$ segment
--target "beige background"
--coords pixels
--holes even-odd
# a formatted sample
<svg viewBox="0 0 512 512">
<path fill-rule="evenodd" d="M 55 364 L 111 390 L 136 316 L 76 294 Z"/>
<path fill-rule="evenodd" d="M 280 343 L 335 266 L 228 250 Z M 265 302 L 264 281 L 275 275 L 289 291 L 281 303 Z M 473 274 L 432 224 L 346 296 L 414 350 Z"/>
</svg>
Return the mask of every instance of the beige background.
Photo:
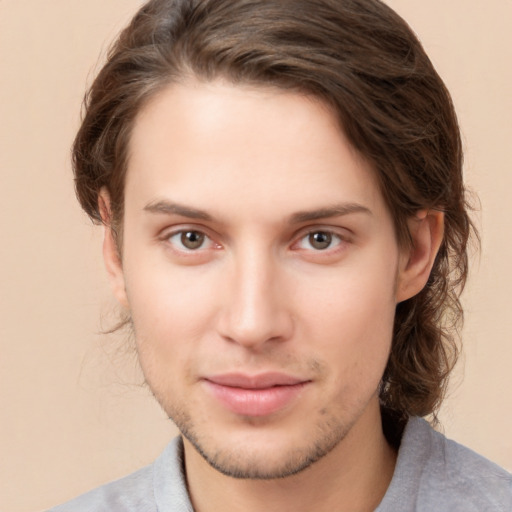
<svg viewBox="0 0 512 512">
<path fill-rule="evenodd" d="M 160 451 L 174 431 L 146 390 L 132 384 L 139 381 L 132 356 L 122 352 L 123 339 L 98 335 L 101 325 L 108 326 L 114 306 L 107 288 L 100 256 L 100 234 L 79 210 L 75 201 L 70 174 L 69 149 L 79 118 L 79 107 L 85 84 L 96 68 L 99 54 L 141 2 L 136 0 L 0 0 L 0 406 L 0 512 L 19 512 L 41 510 L 150 462 Z M 480 261 L 474 260 L 472 280 L 466 294 L 467 320 L 465 331 L 465 380 L 454 389 L 441 414 L 445 433 L 512 470 L 512 413 L 511 406 L 512 318 L 510 295 L 512 287 L 512 172 L 511 38 L 512 2 L 508 0 L 388 0 L 416 29 L 452 92 L 459 113 L 467 151 L 466 180 L 480 195 L 482 210 L 477 219 L 483 229 L 483 249 Z"/>
</svg>

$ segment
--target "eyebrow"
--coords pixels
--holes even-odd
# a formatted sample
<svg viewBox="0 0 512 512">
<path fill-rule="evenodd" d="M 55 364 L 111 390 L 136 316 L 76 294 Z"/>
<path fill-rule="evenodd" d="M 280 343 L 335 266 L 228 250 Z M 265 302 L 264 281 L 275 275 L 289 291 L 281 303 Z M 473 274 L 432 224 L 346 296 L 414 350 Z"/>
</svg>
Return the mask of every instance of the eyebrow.
<svg viewBox="0 0 512 512">
<path fill-rule="evenodd" d="M 290 217 L 290 223 L 292 224 L 318 220 L 326 218 L 342 216 L 357 213 L 362 213 L 372 215 L 372 213 L 370 209 L 358 203 L 342 203 L 344 204 L 334 205 L 330 207 L 307 211 L 297 212 Z"/>
<path fill-rule="evenodd" d="M 207 221 L 213 220 L 212 216 L 204 211 L 199 209 L 193 208 L 164 200 L 160 200 L 158 201 L 152 202 L 144 207 L 144 211 L 152 213 L 171 215 L 177 215 L 189 218 Z"/>
<path fill-rule="evenodd" d="M 357 213 L 362 213 L 372 215 L 371 209 L 357 203 L 342 203 L 344 204 L 335 205 L 328 207 L 305 211 L 300 211 L 291 215 L 288 222 L 291 224 L 295 224 Z M 214 221 L 213 216 L 203 210 L 183 205 L 173 202 L 165 200 L 159 200 L 150 203 L 144 207 L 144 211 L 157 214 L 173 215 L 177 215 L 188 218 L 206 221 Z"/>
</svg>

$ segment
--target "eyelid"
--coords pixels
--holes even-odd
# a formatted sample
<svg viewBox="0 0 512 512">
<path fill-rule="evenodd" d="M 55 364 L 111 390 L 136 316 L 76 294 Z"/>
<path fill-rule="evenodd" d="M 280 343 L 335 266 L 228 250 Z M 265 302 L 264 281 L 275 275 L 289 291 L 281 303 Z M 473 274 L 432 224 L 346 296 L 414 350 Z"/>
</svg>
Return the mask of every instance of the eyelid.
<svg viewBox="0 0 512 512">
<path fill-rule="evenodd" d="M 197 231 L 187 230 L 179 231 L 172 234 L 167 238 L 168 242 L 175 247 L 178 247 L 178 250 L 188 253 L 189 252 L 200 252 L 198 251 L 209 249 L 213 243 L 211 239 L 206 235 Z M 199 247 L 193 248 L 187 247 L 183 241 L 183 235 L 186 235 L 190 233 L 197 233 L 201 237 Z M 176 238 L 176 241 L 172 240 Z"/>
<path fill-rule="evenodd" d="M 319 233 L 327 234 L 331 238 L 329 246 L 324 249 L 320 249 L 313 247 L 308 248 L 304 248 L 304 250 L 310 249 L 315 252 L 325 252 L 338 246 L 344 240 L 340 236 L 335 233 L 324 231 L 313 231 L 306 234 L 297 240 L 297 244 L 301 244 L 307 240 L 308 245 L 312 245 L 309 240 L 312 235 Z"/>
<path fill-rule="evenodd" d="M 344 227 L 338 226 L 314 225 L 316 226 L 308 226 L 296 231 L 296 232 L 293 236 L 293 240 L 297 241 L 307 236 L 312 234 L 321 232 L 330 234 L 338 237 L 343 240 L 350 241 L 354 238 L 354 233 L 349 229 Z"/>
<path fill-rule="evenodd" d="M 294 235 L 292 244 L 290 245 L 291 250 L 296 251 L 300 254 L 305 255 L 309 258 L 314 258 L 314 261 L 327 261 L 331 258 L 341 254 L 346 250 L 348 245 L 352 243 L 354 234 L 349 229 L 337 226 L 332 226 L 318 225 L 316 226 L 308 226 L 300 230 Z M 316 249 L 313 247 L 299 247 L 306 238 L 315 233 L 325 233 L 330 235 L 337 240 L 333 245 L 323 249 Z"/>
<path fill-rule="evenodd" d="M 191 224 L 180 224 L 169 227 L 162 230 L 158 237 L 159 240 L 173 247 L 173 250 L 182 254 L 190 254 L 190 255 L 211 249 L 217 249 L 221 248 L 221 244 L 216 241 L 214 235 L 211 230 L 201 225 L 202 226 Z M 210 242 L 208 247 L 195 249 L 197 250 L 184 248 L 180 249 L 170 242 L 170 239 L 175 236 L 187 232 L 196 232 L 205 236 Z"/>
<path fill-rule="evenodd" d="M 201 233 L 210 238 L 213 238 L 212 234 L 210 229 L 205 226 L 192 223 L 185 223 L 178 223 L 171 225 L 169 225 L 159 231 L 158 235 L 157 235 L 159 239 L 166 239 L 178 233 L 190 231 Z"/>
</svg>

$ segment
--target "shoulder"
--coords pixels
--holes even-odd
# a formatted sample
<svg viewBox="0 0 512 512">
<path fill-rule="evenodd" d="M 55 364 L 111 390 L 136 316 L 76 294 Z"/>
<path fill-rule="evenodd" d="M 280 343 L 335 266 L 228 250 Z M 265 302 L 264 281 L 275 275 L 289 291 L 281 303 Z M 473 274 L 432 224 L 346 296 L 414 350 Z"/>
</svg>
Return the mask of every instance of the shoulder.
<svg viewBox="0 0 512 512">
<path fill-rule="evenodd" d="M 190 509 L 182 469 L 181 456 L 182 443 L 180 438 L 175 438 L 155 462 L 125 477 L 92 490 L 68 502 L 53 508 L 47 512 L 154 512 L 169 509 L 168 505 L 173 505 L 169 510 L 186 511 Z"/>
<path fill-rule="evenodd" d="M 491 511 L 512 511 L 512 475 L 495 464 L 467 448 L 447 438 L 443 435 L 433 430 L 425 421 L 416 419 L 417 424 L 418 437 L 428 438 L 430 449 L 425 465 L 424 492 L 431 493 L 441 493 L 445 498 L 439 502 L 459 507 L 462 500 L 467 502 L 466 510 Z"/>
<path fill-rule="evenodd" d="M 508 512 L 512 510 L 512 475 L 493 463 L 469 449 L 447 438 L 435 430 L 425 421 L 419 418 L 411 418 L 404 433 L 394 476 L 389 490 L 397 505 L 406 498 L 414 501 L 412 510 L 423 511 L 483 512 L 487 511 L 500 512 Z"/>
<path fill-rule="evenodd" d="M 92 490 L 68 502 L 51 509 L 49 512 L 105 512 L 115 510 L 121 512 L 131 512 L 139 511 L 150 512 L 158 510 L 151 501 L 153 483 L 153 465 L 141 469 L 125 477 Z"/>
<path fill-rule="evenodd" d="M 96 512 L 119 511 L 128 512 L 140 510 L 146 512 L 158 510 L 151 503 L 153 474 L 153 465 L 141 469 L 134 473 L 125 477 L 92 490 L 64 504 L 51 509 L 49 512 Z"/>
</svg>

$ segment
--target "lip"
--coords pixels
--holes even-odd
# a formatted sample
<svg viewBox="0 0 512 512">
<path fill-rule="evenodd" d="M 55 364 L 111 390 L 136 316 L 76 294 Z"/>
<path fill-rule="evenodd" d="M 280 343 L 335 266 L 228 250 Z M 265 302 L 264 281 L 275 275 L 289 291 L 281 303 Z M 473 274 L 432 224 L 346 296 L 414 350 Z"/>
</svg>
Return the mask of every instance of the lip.
<svg viewBox="0 0 512 512">
<path fill-rule="evenodd" d="M 272 372 L 255 375 L 249 375 L 238 373 L 234 373 L 211 376 L 204 378 L 203 382 L 207 390 L 222 405 L 235 414 L 244 416 L 259 417 L 270 415 L 288 407 L 296 400 L 310 380 L 299 378 L 285 374 Z"/>
</svg>

